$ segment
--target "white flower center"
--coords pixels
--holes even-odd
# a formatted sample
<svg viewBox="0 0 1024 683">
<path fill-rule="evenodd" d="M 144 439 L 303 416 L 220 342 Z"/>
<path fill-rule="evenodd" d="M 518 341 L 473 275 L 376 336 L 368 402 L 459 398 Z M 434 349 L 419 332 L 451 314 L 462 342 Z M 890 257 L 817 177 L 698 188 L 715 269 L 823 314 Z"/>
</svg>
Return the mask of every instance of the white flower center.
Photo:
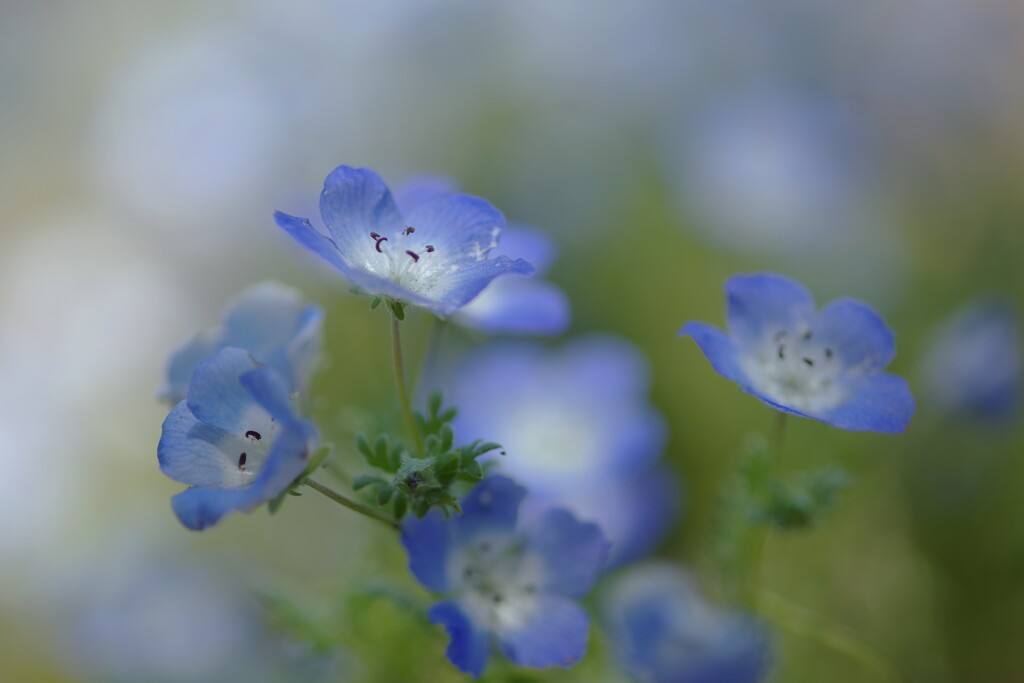
<svg viewBox="0 0 1024 683">
<path fill-rule="evenodd" d="M 261 409 L 252 407 L 240 423 L 239 432 L 220 444 L 220 449 L 225 458 L 224 473 L 227 486 L 244 486 L 252 483 L 261 470 L 276 435 L 277 423 L 268 413 Z"/>
<path fill-rule="evenodd" d="M 842 370 L 842 366 L 833 349 L 817 342 L 810 327 L 805 326 L 794 330 L 779 329 L 761 342 L 754 353 L 744 355 L 741 365 L 753 384 L 754 389 L 780 404 L 802 411 L 817 411 L 826 410 L 842 403 L 845 397 L 842 387 L 836 380 Z"/>
<path fill-rule="evenodd" d="M 398 235 L 386 236 L 371 231 L 369 238 L 374 241 L 373 256 L 380 256 L 369 261 L 368 268 L 377 275 L 391 280 L 408 290 L 428 298 L 435 298 L 441 293 L 444 277 L 458 268 L 440 256 L 437 248 L 418 235 L 414 226 L 407 226 Z"/>
</svg>

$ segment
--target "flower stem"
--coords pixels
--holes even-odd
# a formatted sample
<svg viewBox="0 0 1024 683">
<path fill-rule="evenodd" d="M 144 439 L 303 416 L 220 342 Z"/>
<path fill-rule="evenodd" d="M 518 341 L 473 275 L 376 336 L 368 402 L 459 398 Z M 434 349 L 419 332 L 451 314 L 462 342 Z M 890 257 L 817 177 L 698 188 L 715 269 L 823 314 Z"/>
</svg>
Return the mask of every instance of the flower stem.
<svg viewBox="0 0 1024 683">
<path fill-rule="evenodd" d="M 393 364 L 396 387 L 399 401 L 405 421 L 415 444 L 417 455 L 422 455 L 424 448 L 423 440 L 415 421 L 409 398 L 405 380 L 400 331 L 398 318 L 392 314 L 391 321 L 391 329 Z"/>
<path fill-rule="evenodd" d="M 769 530 L 763 526 L 753 528 L 752 548 L 750 554 L 749 566 L 743 588 L 746 602 L 749 608 L 756 611 L 758 607 L 758 599 L 761 594 L 760 590 L 762 561 Z M 778 414 L 772 452 L 772 470 L 775 476 L 778 476 L 781 464 L 788 414 L 780 411 Z"/>
<path fill-rule="evenodd" d="M 807 638 L 857 661 L 865 668 L 873 672 L 878 679 L 893 683 L 897 683 L 903 680 L 896 666 L 886 657 L 880 653 L 861 636 L 848 628 L 830 621 L 773 593 L 767 591 L 760 594 L 758 602 L 758 612 L 780 627 L 796 635 Z"/>
<path fill-rule="evenodd" d="M 397 521 L 372 509 L 337 492 L 325 485 L 313 479 L 307 479 L 305 484 L 337 503 L 346 507 L 358 513 L 385 524 L 395 530 L 400 530 L 401 527 Z"/>
</svg>

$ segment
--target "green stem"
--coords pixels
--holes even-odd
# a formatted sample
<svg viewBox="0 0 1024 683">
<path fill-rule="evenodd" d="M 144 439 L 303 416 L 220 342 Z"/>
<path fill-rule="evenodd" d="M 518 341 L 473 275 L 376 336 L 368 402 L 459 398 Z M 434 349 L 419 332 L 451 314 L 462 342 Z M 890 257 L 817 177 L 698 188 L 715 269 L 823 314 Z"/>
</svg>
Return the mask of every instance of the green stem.
<svg viewBox="0 0 1024 683">
<path fill-rule="evenodd" d="M 422 455 L 424 448 L 423 440 L 415 421 L 405 381 L 399 322 L 398 318 L 392 314 L 391 324 L 392 349 L 394 373 L 398 397 L 404 418 L 415 445 L 417 455 Z"/>
<path fill-rule="evenodd" d="M 396 520 L 380 513 L 365 505 L 354 500 L 350 499 L 327 486 L 313 479 L 307 479 L 305 483 L 310 487 L 337 503 L 346 507 L 358 513 L 385 524 L 395 530 L 400 530 L 400 525 Z"/>
<path fill-rule="evenodd" d="M 871 671 L 881 680 L 897 683 L 903 680 L 896 666 L 858 634 L 846 627 L 828 620 L 773 593 L 764 592 L 759 595 L 758 604 L 758 612 L 763 616 L 782 628 L 796 635 L 804 637 L 844 655 L 858 662 L 866 669 Z"/>
<path fill-rule="evenodd" d="M 746 605 L 752 610 L 757 610 L 760 592 L 761 572 L 765 547 L 769 529 L 763 525 L 753 529 L 752 549 L 750 553 L 749 567 L 743 587 Z M 781 466 L 788 414 L 779 410 L 776 426 L 772 451 L 772 470 L 775 476 L 779 475 Z"/>
</svg>

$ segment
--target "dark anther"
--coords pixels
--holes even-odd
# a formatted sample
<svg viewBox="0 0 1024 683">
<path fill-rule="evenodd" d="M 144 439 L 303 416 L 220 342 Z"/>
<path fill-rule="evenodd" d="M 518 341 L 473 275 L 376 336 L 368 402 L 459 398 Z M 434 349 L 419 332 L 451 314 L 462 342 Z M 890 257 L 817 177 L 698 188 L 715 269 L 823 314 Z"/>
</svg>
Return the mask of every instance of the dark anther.
<svg viewBox="0 0 1024 683">
<path fill-rule="evenodd" d="M 435 251 L 435 247 L 432 245 L 427 244 L 429 245 L 426 245 L 425 249 L 428 253 L 432 253 Z"/>
<path fill-rule="evenodd" d="M 376 242 L 375 247 L 378 253 L 382 253 L 381 247 L 381 243 L 388 240 L 388 238 L 379 236 L 375 238 Z"/>
<path fill-rule="evenodd" d="M 379 233 L 375 232 L 370 232 L 371 239 L 378 240 L 380 239 L 380 237 Z"/>
<path fill-rule="evenodd" d="M 825 354 L 826 359 L 831 360 L 833 357 L 833 350 L 830 348 L 825 348 L 824 352 Z"/>
<path fill-rule="evenodd" d="M 781 360 L 785 358 L 785 346 L 781 344 L 778 348 L 777 354 L 779 359 Z"/>
<path fill-rule="evenodd" d="M 809 367 L 813 367 L 814 365 L 814 360 L 810 358 L 805 357 L 801 360 Z"/>
<path fill-rule="evenodd" d="M 239 469 L 244 469 L 247 459 L 247 453 L 243 452 L 239 455 L 238 464 Z"/>
<path fill-rule="evenodd" d="M 406 254 L 410 256 L 414 261 L 414 262 L 418 262 L 419 258 L 420 258 L 418 254 L 413 251 L 409 250 L 406 250 Z"/>
<path fill-rule="evenodd" d="M 500 604 L 504 599 L 503 595 L 499 593 L 495 593 L 493 596 L 493 602 L 496 604 Z"/>
<path fill-rule="evenodd" d="M 250 430 L 245 433 L 246 438 L 252 437 L 258 441 L 262 439 L 262 437 L 260 433 L 254 430 Z"/>
<path fill-rule="evenodd" d="M 411 226 L 407 226 L 403 231 L 403 236 L 407 236 L 415 232 L 415 228 Z"/>
<path fill-rule="evenodd" d="M 802 340 L 806 341 L 810 340 L 813 334 L 813 331 L 809 330 L 802 335 Z"/>
</svg>

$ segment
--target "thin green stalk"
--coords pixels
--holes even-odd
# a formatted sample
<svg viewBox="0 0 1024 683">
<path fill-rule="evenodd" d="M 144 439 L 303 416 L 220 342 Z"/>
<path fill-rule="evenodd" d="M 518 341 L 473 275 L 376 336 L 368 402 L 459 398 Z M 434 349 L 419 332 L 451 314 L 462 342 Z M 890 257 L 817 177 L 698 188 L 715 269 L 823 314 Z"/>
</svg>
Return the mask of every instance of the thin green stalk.
<svg viewBox="0 0 1024 683">
<path fill-rule="evenodd" d="M 399 323 L 399 319 L 392 314 L 391 321 L 391 332 L 394 373 L 398 397 L 404 418 L 415 445 L 417 455 L 422 455 L 424 448 L 423 440 L 413 415 L 405 380 Z"/>
<path fill-rule="evenodd" d="M 378 512 L 369 507 L 347 497 L 335 491 L 329 487 L 313 479 L 307 479 L 305 483 L 310 487 L 337 503 L 346 507 L 358 513 L 385 524 L 395 530 L 400 530 L 400 524 L 392 518 Z"/>
<path fill-rule="evenodd" d="M 763 525 L 753 529 L 753 534 L 747 572 L 743 587 L 746 605 L 754 611 L 758 608 L 757 602 L 760 594 L 761 572 L 765 547 L 769 530 Z M 780 473 L 788 414 L 779 410 L 771 455 L 772 459 L 772 470 L 777 477 Z"/>
<path fill-rule="evenodd" d="M 763 616 L 780 627 L 796 635 L 806 638 L 855 660 L 881 680 L 893 683 L 899 683 L 903 679 L 896 666 L 885 656 L 879 652 L 860 635 L 846 627 L 826 619 L 771 592 L 761 592 L 758 601 L 758 612 Z"/>
</svg>

